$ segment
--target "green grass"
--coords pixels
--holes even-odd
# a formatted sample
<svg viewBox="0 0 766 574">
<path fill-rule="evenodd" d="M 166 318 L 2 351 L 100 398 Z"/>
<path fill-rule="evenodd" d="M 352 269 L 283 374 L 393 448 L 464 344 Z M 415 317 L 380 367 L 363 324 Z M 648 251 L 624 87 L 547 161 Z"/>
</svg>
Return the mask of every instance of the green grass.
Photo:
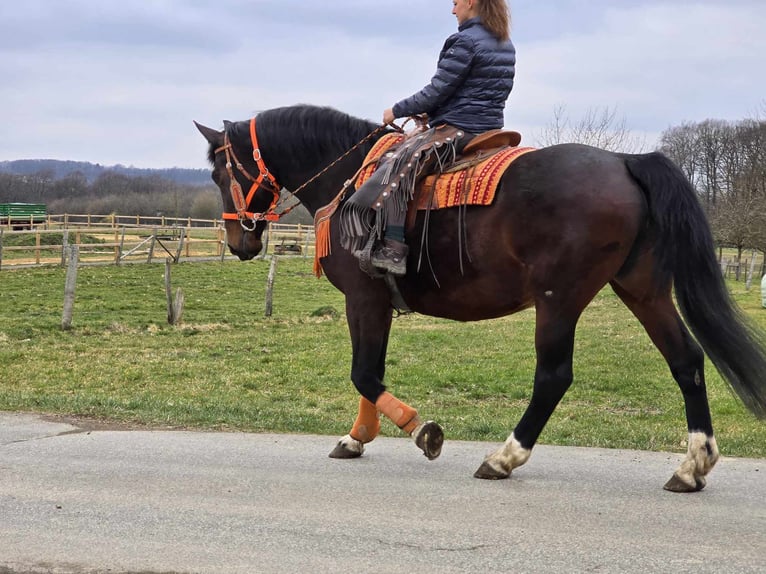
<svg viewBox="0 0 766 574">
<path fill-rule="evenodd" d="M 167 326 L 162 265 L 129 265 L 121 267 L 84 267 L 79 270 L 73 330 L 60 331 L 64 270 L 55 267 L 0 272 L 0 410 L 28 411 L 83 416 L 139 424 L 234 430 L 345 434 L 354 420 L 358 396 L 349 380 L 350 348 L 342 295 L 325 280 L 311 276 L 311 260 L 280 259 L 275 287 L 273 317 L 264 318 L 264 297 L 269 261 L 180 264 L 172 267 L 173 286 L 183 288 L 186 298 L 183 326 Z M 448 438 L 501 441 L 507 437 L 528 403 L 534 367 L 534 310 L 496 320 L 463 324 L 415 315 L 395 319 L 389 350 L 387 383 L 392 392 L 444 426 Z M 543 433 L 541 443 L 681 451 L 686 437 L 682 399 L 665 363 L 635 319 L 607 287 L 586 310 L 578 327 L 575 356 L 575 381 Z M 766 424 L 747 413 L 708 363 L 707 380 L 719 446 L 726 455 L 766 457 Z M 766 327 L 766 309 L 761 309 L 759 289 L 745 292 L 743 283 L 731 284 L 735 299 L 761 326 Z M 399 436 L 399 430 L 385 422 L 384 434 Z"/>
<path fill-rule="evenodd" d="M 36 246 L 36 235 L 33 233 L 25 233 L 23 234 L 8 234 L 3 239 L 4 246 L 9 247 L 19 247 L 21 246 L 32 247 Z M 62 245 L 63 239 L 63 233 L 44 233 L 40 235 L 40 246 L 58 246 Z M 83 234 L 80 238 L 80 243 L 85 244 L 97 244 L 104 243 L 104 240 L 91 235 Z"/>
</svg>

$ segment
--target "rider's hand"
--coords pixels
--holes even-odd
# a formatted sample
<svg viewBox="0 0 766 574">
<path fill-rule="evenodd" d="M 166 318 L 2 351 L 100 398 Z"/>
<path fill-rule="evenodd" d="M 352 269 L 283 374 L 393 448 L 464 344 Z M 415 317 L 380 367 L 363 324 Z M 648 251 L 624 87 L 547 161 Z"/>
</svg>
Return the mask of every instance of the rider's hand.
<svg viewBox="0 0 766 574">
<path fill-rule="evenodd" d="M 383 116 L 383 123 L 386 124 L 391 124 L 395 119 L 394 112 L 393 114 L 392 108 L 389 108 L 384 111 Z"/>
</svg>

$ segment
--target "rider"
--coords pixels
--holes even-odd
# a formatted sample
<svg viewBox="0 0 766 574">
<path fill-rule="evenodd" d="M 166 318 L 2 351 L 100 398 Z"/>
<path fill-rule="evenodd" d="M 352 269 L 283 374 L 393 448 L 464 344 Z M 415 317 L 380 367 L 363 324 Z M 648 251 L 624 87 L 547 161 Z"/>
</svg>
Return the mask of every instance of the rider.
<svg viewBox="0 0 766 574">
<path fill-rule="evenodd" d="M 383 241 L 376 244 L 371 255 L 371 264 L 398 277 L 405 274 L 408 249 L 404 237 L 407 202 L 411 198 L 415 183 L 451 154 L 459 153 L 472 138 L 483 132 L 503 127 L 505 103 L 513 86 L 515 73 L 515 48 L 510 39 L 510 11 L 506 0 L 453 0 L 453 14 L 457 17 L 458 31 L 447 39 L 441 51 L 436 72 L 430 83 L 421 90 L 384 111 L 383 122 L 389 124 L 398 118 L 427 114 L 431 128 L 421 139 L 426 142 L 435 141 L 435 145 L 422 147 L 412 146 L 412 155 L 401 149 L 399 154 L 392 150 L 373 175 L 346 203 L 343 209 L 342 234 L 344 246 L 358 254 L 374 225 L 378 240 L 383 234 Z M 450 134 L 439 141 L 439 129 L 446 126 L 456 128 L 440 132 Z M 414 172 L 414 177 L 407 177 L 409 170 Z M 396 181 L 391 183 L 392 169 Z M 372 210 L 377 214 L 374 224 Z"/>
</svg>

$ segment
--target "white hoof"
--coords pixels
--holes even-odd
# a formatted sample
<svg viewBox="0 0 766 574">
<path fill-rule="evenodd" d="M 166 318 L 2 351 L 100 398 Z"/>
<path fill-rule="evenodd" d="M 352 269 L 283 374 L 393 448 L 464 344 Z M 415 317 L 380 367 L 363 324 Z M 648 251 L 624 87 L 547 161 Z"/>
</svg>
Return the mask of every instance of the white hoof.
<svg viewBox="0 0 766 574">
<path fill-rule="evenodd" d="M 330 458 L 346 459 L 357 458 L 363 455 L 364 449 L 364 444 L 349 435 L 346 435 L 340 439 L 334 449 L 329 455 Z"/>
</svg>

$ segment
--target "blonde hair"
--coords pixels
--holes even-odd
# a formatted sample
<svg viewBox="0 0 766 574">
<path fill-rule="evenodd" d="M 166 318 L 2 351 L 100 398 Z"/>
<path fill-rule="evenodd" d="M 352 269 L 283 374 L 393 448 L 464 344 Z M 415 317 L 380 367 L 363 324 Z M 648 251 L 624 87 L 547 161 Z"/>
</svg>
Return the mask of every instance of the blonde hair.
<svg viewBox="0 0 766 574">
<path fill-rule="evenodd" d="M 510 9 L 506 0 L 477 0 L 478 6 L 478 13 L 483 25 L 500 41 L 507 41 L 510 37 L 511 18 Z"/>
</svg>

